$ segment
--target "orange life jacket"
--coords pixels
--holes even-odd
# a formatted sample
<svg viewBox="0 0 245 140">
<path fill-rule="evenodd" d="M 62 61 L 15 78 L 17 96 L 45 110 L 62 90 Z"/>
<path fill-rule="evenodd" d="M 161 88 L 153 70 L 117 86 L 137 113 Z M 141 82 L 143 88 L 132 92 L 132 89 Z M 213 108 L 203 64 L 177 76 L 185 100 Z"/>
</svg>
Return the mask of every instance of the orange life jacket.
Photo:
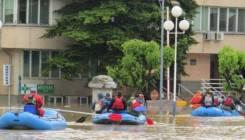
<svg viewBox="0 0 245 140">
<path fill-rule="evenodd" d="M 203 97 L 201 93 L 197 92 L 199 93 L 197 93 L 193 96 L 191 100 L 191 104 L 200 104 L 202 100 Z"/>
</svg>

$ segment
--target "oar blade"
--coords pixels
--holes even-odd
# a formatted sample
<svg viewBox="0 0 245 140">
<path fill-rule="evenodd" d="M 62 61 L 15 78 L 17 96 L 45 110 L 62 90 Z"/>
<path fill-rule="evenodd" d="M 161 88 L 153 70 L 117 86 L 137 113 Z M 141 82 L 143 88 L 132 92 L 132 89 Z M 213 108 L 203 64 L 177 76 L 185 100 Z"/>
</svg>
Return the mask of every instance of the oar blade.
<svg viewBox="0 0 245 140">
<path fill-rule="evenodd" d="M 87 117 L 88 116 L 84 117 L 86 116 L 83 116 L 77 120 L 76 123 L 81 123 L 85 122 L 85 121 Z"/>
</svg>

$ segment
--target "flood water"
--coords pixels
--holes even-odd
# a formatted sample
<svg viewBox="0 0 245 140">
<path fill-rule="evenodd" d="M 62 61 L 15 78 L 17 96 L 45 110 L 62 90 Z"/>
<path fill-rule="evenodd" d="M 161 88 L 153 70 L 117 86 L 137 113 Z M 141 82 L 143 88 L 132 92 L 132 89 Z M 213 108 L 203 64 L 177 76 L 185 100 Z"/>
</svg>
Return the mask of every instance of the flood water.
<svg viewBox="0 0 245 140">
<path fill-rule="evenodd" d="M 133 140 L 186 140 L 184 139 L 193 140 L 230 140 L 245 139 L 245 117 L 239 117 L 227 118 L 229 117 L 209 118 L 193 117 L 188 114 L 184 114 L 178 115 L 174 118 L 168 115 L 152 115 L 150 116 L 156 123 L 150 126 L 144 125 L 135 126 L 121 125 L 95 125 L 91 123 L 91 118 L 89 115 L 84 123 L 75 123 L 75 119 L 76 121 L 82 115 L 71 113 L 62 113 L 68 121 L 68 126 L 65 130 L 53 131 L 44 131 L 22 130 L 0 130 L 0 140 L 82 140 L 94 140 L 122 140 L 126 139 Z M 57 106 L 50 105 L 46 105 L 46 107 L 59 108 L 71 110 L 83 111 L 87 112 L 91 110 L 86 106 L 81 106 L 77 105 L 71 106 L 67 106 L 55 105 Z"/>
</svg>

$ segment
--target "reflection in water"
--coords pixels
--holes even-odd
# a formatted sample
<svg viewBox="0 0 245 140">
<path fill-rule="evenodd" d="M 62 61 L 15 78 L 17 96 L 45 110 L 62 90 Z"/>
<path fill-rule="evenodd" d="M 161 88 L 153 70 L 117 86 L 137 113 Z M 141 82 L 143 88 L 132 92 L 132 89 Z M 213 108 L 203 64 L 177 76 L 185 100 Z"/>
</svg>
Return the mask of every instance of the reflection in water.
<svg viewBox="0 0 245 140">
<path fill-rule="evenodd" d="M 156 122 L 156 124 L 149 126 L 143 126 L 110 125 L 95 125 L 91 123 L 91 118 L 89 115 L 85 123 L 75 123 L 74 121 L 81 117 L 79 114 L 67 113 L 61 113 L 66 117 L 68 121 L 68 128 L 64 130 L 58 131 L 42 131 L 20 130 L 0 130 L 0 140 L 55 140 L 76 140 L 85 139 L 92 140 L 90 139 L 101 140 L 119 140 L 123 139 L 144 140 L 160 139 L 167 140 L 172 139 L 176 140 L 191 139 L 198 140 L 196 139 L 205 140 L 212 139 L 218 140 L 245 139 L 245 122 L 243 117 L 225 118 L 210 118 L 192 117 L 189 115 L 180 115 L 175 118 L 171 116 L 162 116 L 154 115 L 149 117 L 153 118 Z M 87 112 L 91 110 L 86 106 L 81 106 L 74 105 L 64 108 L 68 109 Z M 52 106 L 54 105 L 46 105 L 47 107 L 60 108 L 65 109 L 60 105 Z"/>
</svg>

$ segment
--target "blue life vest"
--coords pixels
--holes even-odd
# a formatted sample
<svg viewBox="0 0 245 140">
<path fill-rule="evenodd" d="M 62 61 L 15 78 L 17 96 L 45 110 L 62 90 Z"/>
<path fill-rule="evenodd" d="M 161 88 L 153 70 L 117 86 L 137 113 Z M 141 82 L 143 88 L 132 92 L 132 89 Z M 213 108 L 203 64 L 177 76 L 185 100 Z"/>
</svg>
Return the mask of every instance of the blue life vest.
<svg viewBox="0 0 245 140">
<path fill-rule="evenodd" d="M 24 112 L 27 112 L 37 115 L 37 110 L 35 105 L 27 104 L 24 106 Z"/>
</svg>

